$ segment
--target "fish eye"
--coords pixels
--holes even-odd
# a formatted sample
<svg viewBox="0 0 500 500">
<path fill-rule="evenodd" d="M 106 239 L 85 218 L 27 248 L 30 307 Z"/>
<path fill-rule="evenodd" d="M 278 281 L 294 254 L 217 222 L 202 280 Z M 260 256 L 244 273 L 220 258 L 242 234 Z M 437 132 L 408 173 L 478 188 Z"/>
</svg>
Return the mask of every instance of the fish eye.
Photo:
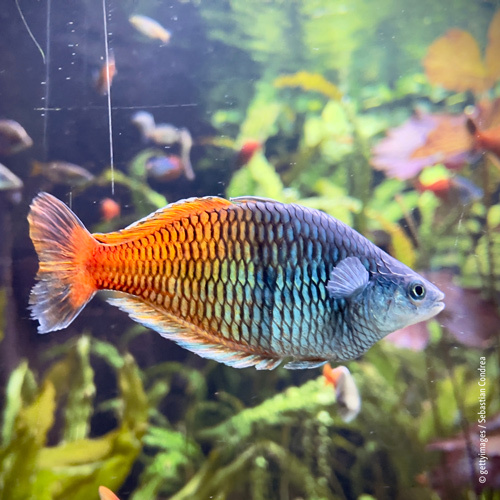
<svg viewBox="0 0 500 500">
<path fill-rule="evenodd" d="M 425 297 L 426 293 L 426 290 L 423 284 L 419 282 L 412 282 L 409 287 L 409 291 L 410 297 L 414 300 L 421 300 Z"/>
</svg>

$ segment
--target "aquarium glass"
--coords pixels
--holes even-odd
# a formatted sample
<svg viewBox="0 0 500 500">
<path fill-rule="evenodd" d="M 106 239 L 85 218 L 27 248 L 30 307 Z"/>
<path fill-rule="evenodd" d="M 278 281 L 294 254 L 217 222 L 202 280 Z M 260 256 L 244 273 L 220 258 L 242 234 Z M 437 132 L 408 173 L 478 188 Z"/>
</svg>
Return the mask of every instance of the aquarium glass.
<svg viewBox="0 0 500 500">
<path fill-rule="evenodd" d="M 209 500 L 377 500 L 500 499 L 500 1 L 492 0 L 2 0 L 0 12 L 0 500 Z"/>
</svg>

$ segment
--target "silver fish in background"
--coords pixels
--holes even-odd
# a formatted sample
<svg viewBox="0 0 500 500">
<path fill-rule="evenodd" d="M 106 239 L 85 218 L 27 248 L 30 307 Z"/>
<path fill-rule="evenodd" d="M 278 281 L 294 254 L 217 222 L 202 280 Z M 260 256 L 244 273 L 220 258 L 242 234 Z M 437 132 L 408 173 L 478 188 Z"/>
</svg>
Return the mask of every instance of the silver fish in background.
<svg viewBox="0 0 500 500">
<path fill-rule="evenodd" d="M 129 17 L 129 22 L 141 33 L 147 37 L 151 39 L 157 39 L 161 41 L 165 44 L 169 42 L 171 38 L 171 33 L 158 22 L 152 18 L 142 15 L 133 15 Z"/>
<path fill-rule="evenodd" d="M 0 191 L 20 190 L 23 188 L 23 184 L 22 180 L 18 177 L 6 167 L 2 164 L 0 164 Z"/>
<path fill-rule="evenodd" d="M 0 155 L 4 155 L 6 156 L 18 153 L 32 146 L 33 145 L 33 141 L 24 128 L 16 121 L 7 119 L 0 119 Z"/>
<path fill-rule="evenodd" d="M 395 330 L 433 317 L 443 309 L 444 294 L 433 284 L 377 247 L 350 227 L 323 212 L 298 205 L 251 197 L 243 197 L 227 200 L 216 197 L 194 198 L 171 204 L 121 231 L 108 234 L 90 234 L 65 204 L 44 192 L 32 202 L 29 218 L 30 234 L 40 260 L 40 267 L 30 300 L 33 318 L 40 321 L 40 334 L 67 327 L 97 291 L 103 289 L 125 292 L 123 296 L 109 301 L 128 313 L 132 318 L 199 355 L 239 368 L 254 366 L 258 369 L 274 369 L 285 359 L 291 360 L 284 367 L 291 369 L 315 368 L 330 360 L 342 361 L 359 357 L 376 342 Z"/>
<path fill-rule="evenodd" d="M 20 202 L 22 198 L 21 193 L 24 185 L 22 180 L 18 177 L 6 167 L 2 164 L 0 164 L 0 192 L 6 192 L 7 197 L 12 203 L 16 204 Z"/>
<path fill-rule="evenodd" d="M 179 132 L 179 140 L 181 148 L 181 157 L 184 168 L 184 171 L 187 179 L 194 180 L 195 176 L 191 163 L 190 158 L 190 154 L 193 143 L 192 137 L 188 129 L 182 127 Z"/>
</svg>

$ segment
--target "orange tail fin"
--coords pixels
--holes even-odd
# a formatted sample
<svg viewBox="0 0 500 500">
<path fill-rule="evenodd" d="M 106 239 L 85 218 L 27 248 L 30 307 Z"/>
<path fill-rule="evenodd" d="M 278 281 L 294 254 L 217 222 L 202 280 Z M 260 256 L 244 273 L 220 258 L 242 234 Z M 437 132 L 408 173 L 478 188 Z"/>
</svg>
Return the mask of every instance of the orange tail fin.
<svg viewBox="0 0 500 500">
<path fill-rule="evenodd" d="M 61 201 L 47 193 L 41 193 L 33 201 L 28 218 L 30 226 L 30 235 L 39 258 L 39 269 L 36 278 L 38 282 L 31 291 L 30 304 L 32 318 L 39 321 L 38 333 L 44 333 L 65 328 L 72 322 L 96 292 L 95 283 L 86 266 L 99 244 L 86 229 L 73 212 Z"/>
</svg>

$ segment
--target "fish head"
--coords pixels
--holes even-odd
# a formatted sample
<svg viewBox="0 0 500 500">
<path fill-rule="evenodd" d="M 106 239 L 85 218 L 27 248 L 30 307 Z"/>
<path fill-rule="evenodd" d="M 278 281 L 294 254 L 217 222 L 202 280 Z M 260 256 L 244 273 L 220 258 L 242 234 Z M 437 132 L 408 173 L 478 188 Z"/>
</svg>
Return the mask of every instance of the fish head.
<svg viewBox="0 0 500 500">
<path fill-rule="evenodd" d="M 444 306 L 444 294 L 435 285 L 402 264 L 398 263 L 400 268 L 389 272 L 382 272 L 375 275 L 370 287 L 366 291 L 369 307 L 377 330 L 384 336 L 396 330 L 430 319 L 443 310 Z"/>
</svg>

